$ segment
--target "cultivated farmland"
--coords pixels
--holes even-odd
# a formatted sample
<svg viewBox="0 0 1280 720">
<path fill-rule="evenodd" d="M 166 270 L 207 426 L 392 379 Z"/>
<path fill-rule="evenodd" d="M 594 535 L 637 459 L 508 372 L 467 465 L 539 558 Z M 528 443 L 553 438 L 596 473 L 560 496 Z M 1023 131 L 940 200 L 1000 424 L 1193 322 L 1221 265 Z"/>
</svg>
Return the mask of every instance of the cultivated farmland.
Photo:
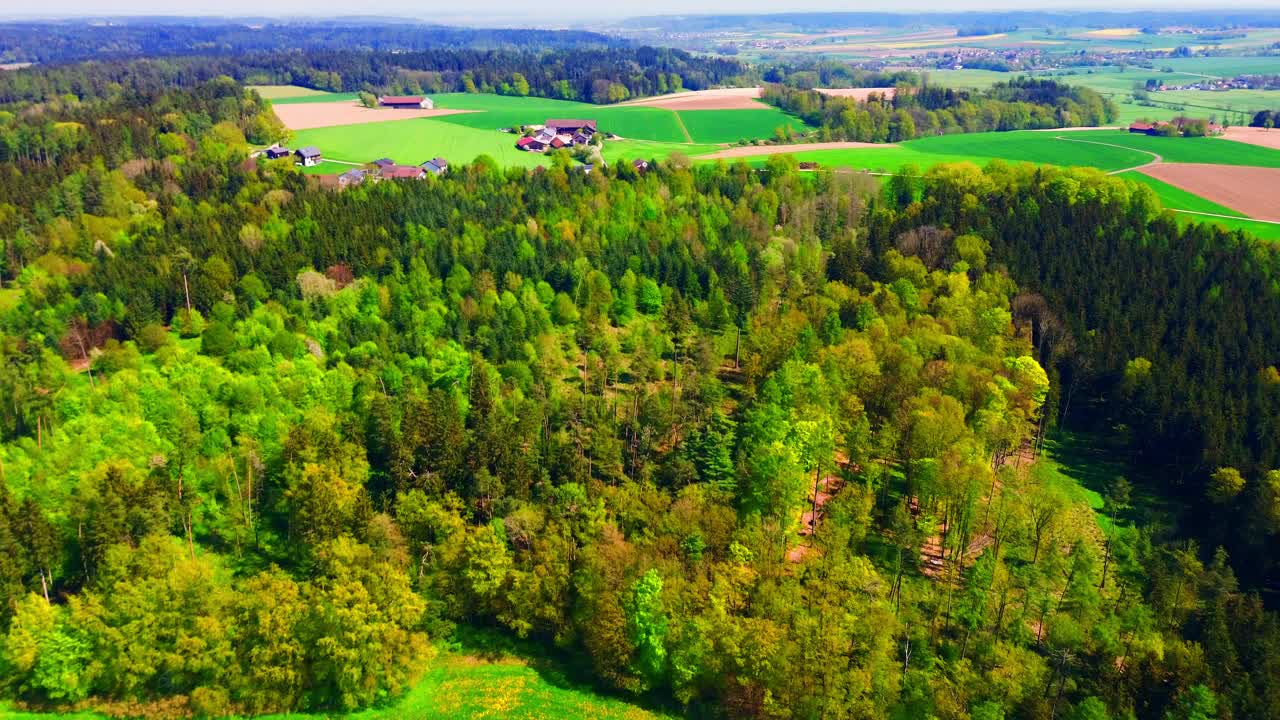
<svg viewBox="0 0 1280 720">
<path fill-rule="evenodd" d="M 773 137 L 778 127 L 789 127 L 795 132 L 802 132 L 806 129 L 803 122 L 772 107 L 761 106 L 757 109 L 737 110 L 683 110 L 678 112 L 679 119 L 693 141 L 701 143 L 732 143 L 742 140 Z"/>
<path fill-rule="evenodd" d="M 542 164 L 543 156 L 519 151 L 513 146 L 516 136 L 491 130 L 482 130 L 448 122 L 438 118 L 418 118 L 387 122 L 319 128 L 297 131 L 294 141 L 297 146 L 313 145 L 322 149 L 327 159 L 363 163 L 382 157 L 389 157 L 402 164 L 418 164 L 436 156 L 442 156 L 456 164 L 469 162 L 480 155 L 489 155 L 503 165 L 530 167 Z"/>
<path fill-rule="evenodd" d="M 395 121 L 413 118 L 438 117 L 462 113 L 471 112 L 466 110 L 448 109 L 406 109 L 366 108 L 354 102 L 317 102 L 280 105 L 273 106 L 275 113 L 286 126 L 294 130 Z"/>
<path fill-rule="evenodd" d="M 1280 221 L 1280 203 L 1275 202 L 1275 189 L 1280 186 L 1280 169 L 1269 167 L 1251 167 L 1232 165 L 1174 163 L 1161 163 L 1144 168 L 1141 172 L 1214 202 L 1234 209 L 1250 217 L 1273 221 Z"/>
</svg>

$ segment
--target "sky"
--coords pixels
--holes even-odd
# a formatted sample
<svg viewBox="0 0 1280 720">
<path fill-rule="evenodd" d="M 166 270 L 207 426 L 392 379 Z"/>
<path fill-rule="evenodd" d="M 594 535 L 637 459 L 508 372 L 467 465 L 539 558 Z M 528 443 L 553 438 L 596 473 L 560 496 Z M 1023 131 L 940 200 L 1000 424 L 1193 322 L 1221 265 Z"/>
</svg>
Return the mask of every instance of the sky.
<svg viewBox="0 0 1280 720">
<path fill-rule="evenodd" d="M 325 17 L 357 14 L 394 16 L 459 24 L 500 24 L 528 22 L 537 16 L 543 24 L 550 15 L 560 26 L 582 20 L 664 14 L 752 13 L 823 11 L 871 11 L 916 12 L 924 11 L 1088 9 L 1092 10 L 1154 8 L 1169 10 L 1205 8 L 1209 4 L 1204 0 L 1131 0 L 1119 6 L 1114 0 L 1040 0 L 1030 5 L 1024 0 L 971 0 L 967 3 L 944 0 L 872 0 L 866 3 L 847 0 L 795 0 L 780 6 L 775 0 L 614 0 L 604 3 L 571 3 L 572 11 L 546 12 L 546 3 L 535 0 L 470 0 L 465 3 L 448 3 L 441 0 L 368 0 L 354 4 L 348 0 L 178 0 L 45 0 L 20 6 L 16 0 L 0 1 L 0 15 L 37 17 L 139 15 L 231 15 Z M 1216 6 L 1237 9 L 1267 6 L 1267 2 L 1221 2 Z"/>
</svg>

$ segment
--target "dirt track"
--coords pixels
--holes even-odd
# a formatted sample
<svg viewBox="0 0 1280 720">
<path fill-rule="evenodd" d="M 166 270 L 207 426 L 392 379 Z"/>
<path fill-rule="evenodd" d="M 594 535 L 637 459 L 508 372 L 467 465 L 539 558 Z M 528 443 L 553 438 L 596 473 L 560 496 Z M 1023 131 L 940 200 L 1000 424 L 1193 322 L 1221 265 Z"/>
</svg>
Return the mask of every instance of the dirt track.
<svg viewBox="0 0 1280 720">
<path fill-rule="evenodd" d="M 1280 149 L 1280 129 L 1267 130 L 1263 128 L 1243 127 L 1230 127 L 1225 130 L 1223 137 L 1226 139 L 1256 145 L 1273 149 Z"/>
<path fill-rule="evenodd" d="M 1280 169 L 1246 166 L 1236 166 L 1209 164 L 1159 163 L 1140 168 L 1142 173 L 1200 196 L 1254 218 L 1272 221 L 1280 221 L 1280 206 L 1275 199 L 1275 189 L 1280 183 Z"/>
<path fill-rule="evenodd" d="M 451 109 L 368 109 L 353 101 L 339 101 L 272 105 L 275 112 L 288 129 L 297 130 L 344 125 L 390 121 L 426 117 L 435 117 L 475 111 Z"/>
<path fill-rule="evenodd" d="M 699 155 L 696 159 L 726 159 L 783 154 L 815 150 L 880 148 L 897 147 L 891 143 L 872 143 L 844 141 L 840 142 L 808 143 L 777 145 L 735 147 L 704 155 Z"/>
</svg>

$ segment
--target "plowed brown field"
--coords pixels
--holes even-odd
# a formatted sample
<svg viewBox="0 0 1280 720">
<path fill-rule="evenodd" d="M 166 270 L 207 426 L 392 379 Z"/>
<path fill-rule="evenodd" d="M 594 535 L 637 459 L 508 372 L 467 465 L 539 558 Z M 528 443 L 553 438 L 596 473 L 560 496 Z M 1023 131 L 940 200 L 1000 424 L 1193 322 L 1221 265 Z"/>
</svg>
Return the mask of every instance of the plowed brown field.
<svg viewBox="0 0 1280 720">
<path fill-rule="evenodd" d="M 275 112 L 288 129 L 297 130 L 345 125 L 390 121 L 426 117 L 435 117 L 474 111 L 453 109 L 392 109 L 386 108 L 372 109 L 366 108 L 353 101 L 342 101 L 272 105 Z"/>
<path fill-rule="evenodd" d="M 1158 163 L 1140 168 L 1142 173 L 1243 213 L 1253 218 L 1280 222 L 1280 203 L 1276 199 L 1275 188 L 1280 186 L 1280 169 L 1245 166 L 1179 163 Z"/>
<path fill-rule="evenodd" d="M 1226 139 L 1280 150 L 1280 129 L 1267 130 L 1263 128 L 1245 127 L 1228 127 L 1223 136 Z"/>
</svg>

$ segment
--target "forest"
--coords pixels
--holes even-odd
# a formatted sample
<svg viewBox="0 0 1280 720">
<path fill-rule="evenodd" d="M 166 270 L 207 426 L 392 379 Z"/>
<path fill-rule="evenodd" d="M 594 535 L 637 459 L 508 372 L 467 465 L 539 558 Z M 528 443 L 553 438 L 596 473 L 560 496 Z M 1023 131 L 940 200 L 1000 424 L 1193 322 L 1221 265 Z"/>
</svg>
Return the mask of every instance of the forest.
<svg viewBox="0 0 1280 720">
<path fill-rule="evenodd" d="M 766 85 L 762 91 L 761 100 L 799 117 L 819 130 L 812 136 L 819 141 L 895 142 L 958 132 L 980 132 L 1106 125 L 1116 120 L 1117 108 L 1111 100 L 1090 89 L 1043 79 L 1019 77 L 982 91 L 946 88 L 925 84 L 899 82 L 883 94 L 875 93 L 865 99 L 827 95 L 816 90 L 778 84 Z M 870 87 L 884 86 L 876 81 Z"/>
<path fill-rule="evenodd" d="M 71 62 L 190 55 L 196 47 L 206 53 L 230 57 L 302 49 L 396 51 L 455 48 L 485 49 L 590 46 L 624 46 L 626 42 L 604 34 L 582 31 L 503 28 L 473 28 L 398 22 L 347 21 L 275 22 L 256 19 L 236 23 L 225 20 L 174 17 L 168 18 L 115 18 L 110 24 L 79 22 L 0 22 L 0 63 L 62 64 Z"/>
<path fill-rule="evenodd" d="M 563 157 L 547 170 L 502 169 L 485 157 L 439 178 L 320 191 L 287 160 L 248 159 L 250 145 L 280 131 L 268 104 L 231 77 L 206 76 L 193 59 L 42 68 L 0 75 L 7 107 L 0 117 L 0 695 L 24 709 L 160 718 L 382 707 L 402 694 L 464 628 L 522 639 L 574 665 L 600 689 L 693 718 L 1266 720 L 1280 713 L 1280 627 L 1274 606 L 1280 510 L 1279 301 L 1275 248 L 1210 225 L 1176 223 L 1149 189 L 1097 171 L 997 164 L 905 169 L 882 185 L 862 175 L 800 172 L 791 158 L 772 156 L 765 168 L 671 160 L 576 173 Z M 1075 500 L 1073 483 L 1043 450 L 1063 428 L 1107 437 L 1133 472 L 1103 478 L 1097 512 Z M 1091 103 L 1049 84 L 1013 84 L 972 99 L 920 91 L 894 112 L 950 112 L 951 104 Z M 1175 523 L 1144 523 L 1139 506 L 1153 492 L 1179 508 Z"/>
<path fill-rule="evenodd" d="M 756 71 L 735 60 L 697 56 L 678 49 L 645 47 L 627 48 L 589 47 L 569 49 L 505 49 L 445 48 L 416 52 L 379 52 L 348 50 L 309 50 L 229 56 L 187 56 L 41 66 L 0 73 L 0 108 L 6 104 L 42 102 L 69 95 L 81 100 L 131 92 L 153 93 L 174 87 L 188 87 L 224 76 L 249 84 L 290 84 L 333 92 L 371 91 L 378 94 L 460 92 L 497 92 L 603 103 L 665 93 L 747 83 Z"/>
</svg>

